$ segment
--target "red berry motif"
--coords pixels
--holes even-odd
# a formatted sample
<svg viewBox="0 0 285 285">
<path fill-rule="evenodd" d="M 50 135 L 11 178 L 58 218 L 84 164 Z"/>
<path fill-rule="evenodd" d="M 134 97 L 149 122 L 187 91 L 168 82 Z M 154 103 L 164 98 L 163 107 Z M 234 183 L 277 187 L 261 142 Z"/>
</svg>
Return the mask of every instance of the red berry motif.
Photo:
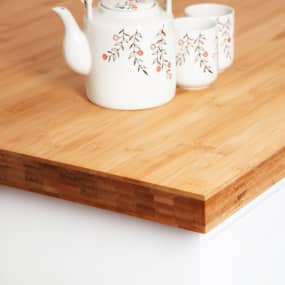
<svg viewBox="0 0 285 285">
<path fill-rule="evenodd" d="M 138 56 L 143 56 L 144 52 L 142 50 L 138 50 L 137 53 Z"/>
<path fill-rule="evenodd" d="M 159 66 L 157 66 L 156 71 L 159 72 L 161 71 L 161 67 Z"/>
<path fill-rule="evenodd" d="M 169 67 L 167 68 L 171 68 L 171 63 L 169 61 L 167 66 Z"/>
<path fill-rule="evenodd" d="M 108 59 L 108 55 L 107 54 L 103 54 L 102 57 L 103 60 L 107 60 Z"/>
<path fill-rule="evenodd" d="M 203 54 L 204 57 L 208 57 L 208 52 L 206 50 Z"/>
</svg>

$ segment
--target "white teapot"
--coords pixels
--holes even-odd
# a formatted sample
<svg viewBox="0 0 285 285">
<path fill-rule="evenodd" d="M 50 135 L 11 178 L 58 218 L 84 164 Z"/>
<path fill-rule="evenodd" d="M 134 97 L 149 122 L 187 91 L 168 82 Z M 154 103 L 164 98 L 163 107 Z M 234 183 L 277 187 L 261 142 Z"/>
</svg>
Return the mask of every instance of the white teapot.
<svg viewBox="0 0 285 285">
<path fill-rule="evenodd" d="M 85 27 L 83 34 L 70 12 L 65 7 L 54 7 L 53 10 L 60 16 L 65 26 L 64 49 L 65 58 L 69 66 L 75 71 L 81 74 L 88 75 L 87 90 L 87 96 L 93 103 L 108 108 L 126 110 L 135 110 L 155 107 L 167 103 L 175 96 L 176 80 L 175 45 L 175 35 L 171 4 L 170 0 L 166 1 L 166 12 L 153 0 L 102 0 L 97 7 L 92 8 L 92 1 L 84 0 L 87 11 L 84 21 Z"/>
</svg>

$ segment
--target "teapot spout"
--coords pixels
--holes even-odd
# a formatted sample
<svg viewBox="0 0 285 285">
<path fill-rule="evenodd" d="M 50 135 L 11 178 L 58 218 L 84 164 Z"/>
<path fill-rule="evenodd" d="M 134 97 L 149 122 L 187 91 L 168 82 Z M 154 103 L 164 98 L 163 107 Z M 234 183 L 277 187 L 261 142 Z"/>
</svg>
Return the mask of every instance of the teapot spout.
<svg viewBox="0 0 285 285">
<path fill-rule="evenodd" d="M 64 7 L 55 7 L 51 9 L 61 18 L 65 28 L 65 32 L 63 46 L 64 53 L 65 59 L 69 67 L 76 72 L 80 74 L 87 75 L 90 73 L 92 65 L 92 58 L 90 48 L 87 37 L 81 30 L 69 10 Z"/>
</svg>

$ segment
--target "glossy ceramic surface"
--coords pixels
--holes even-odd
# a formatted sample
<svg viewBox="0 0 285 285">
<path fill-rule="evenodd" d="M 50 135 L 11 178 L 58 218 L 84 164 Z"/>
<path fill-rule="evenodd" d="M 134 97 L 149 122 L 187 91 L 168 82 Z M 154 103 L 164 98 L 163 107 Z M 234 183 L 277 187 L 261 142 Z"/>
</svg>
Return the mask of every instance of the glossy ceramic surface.
<svg viewBox="0 0 285 285">
<path fill-rule="evenodd" d="M 222 4 L 206 3 L 201 4 L 197 4 L 189 6 L 185 8 L 185 14 L 190 17 L 194 18 L 207 19 L 211 19 L 217 21 L 218 43 L 219 58 L 218 62 L 219 66 L 219 71 L 221 72 L 228 68 L 228 67 L 232 65 L 234 58 L 234 41 L 235 19 L 235 12 L 233 8 Z"/>
<path fill-rule="evenodd" d="M 218 74 L 217 63 L 217 54 L 216 25 L 215 21 L 206 19 L 197 19 L 185 17 L 186 18 L 180 18 L 175 20 L 176 40 L 176 48 L 177 56 L 176 54 L 177 74 L 177 82 L 180 87 L 188 89 L 201 89 L 207 87 L 216 80 Z"/>
<path fill-rule="evenodd" d="M 67 63 L 74 71 L 88 76 L 87 81 L 87 97 L 95 104 L 112 109 L 133 110 L 150 108 L 162 105 L 168 102 L 175 96 L 176 82 L 175 45 L 174 23 L 172 16 L 152 1 L 104 1 L 90 11 L 90 2 L 85 3 L 88 9 L 88 13 L 84 20 L 85 26 L 84 33 L 80 30 L 70 12 L 65 7 L 57 7 L 53 9 L 61 18 L 65 27 L 64 52 Z M 118 8 L 119 2 L 123 5 L 130 2 L 137 3 L 140 9 Z"/>
</svg>

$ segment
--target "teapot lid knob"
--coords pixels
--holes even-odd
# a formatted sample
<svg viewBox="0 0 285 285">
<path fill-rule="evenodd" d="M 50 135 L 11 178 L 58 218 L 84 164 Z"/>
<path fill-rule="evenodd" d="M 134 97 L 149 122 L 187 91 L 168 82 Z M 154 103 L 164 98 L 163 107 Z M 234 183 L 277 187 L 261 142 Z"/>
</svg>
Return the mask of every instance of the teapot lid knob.
<svg viewBox="0 0 285 285">
<path fill-rule="evenodd" d="M 115 10 L 132 11 L 136 11 L 138 10 L 151 8 L 155 5 L 155 1 L 153 0 L 101 0 L 101 4 L 105 7 L 109 9 Z"/>
</svg>

